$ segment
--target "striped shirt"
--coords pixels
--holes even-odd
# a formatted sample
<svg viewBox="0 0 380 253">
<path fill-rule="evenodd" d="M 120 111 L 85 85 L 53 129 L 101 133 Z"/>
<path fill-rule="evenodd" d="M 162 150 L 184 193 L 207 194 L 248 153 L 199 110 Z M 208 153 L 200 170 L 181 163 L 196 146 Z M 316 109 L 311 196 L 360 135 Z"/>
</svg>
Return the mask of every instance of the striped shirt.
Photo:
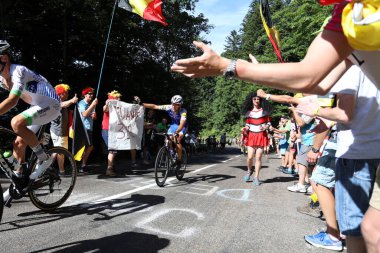
<svg viewBox="0 0 380 253">
<path fill-rule="evenodd" d="M 245 116 L 246 116 L 246 126 L 249 127 L 249 131 L 254 132 L 263 132 L 270 123 L 270 119 L 269 115 L 265 115 L 262 109 L 262 108 L 254 110 L 250 111 L 248 111 Z"/>
</svg>

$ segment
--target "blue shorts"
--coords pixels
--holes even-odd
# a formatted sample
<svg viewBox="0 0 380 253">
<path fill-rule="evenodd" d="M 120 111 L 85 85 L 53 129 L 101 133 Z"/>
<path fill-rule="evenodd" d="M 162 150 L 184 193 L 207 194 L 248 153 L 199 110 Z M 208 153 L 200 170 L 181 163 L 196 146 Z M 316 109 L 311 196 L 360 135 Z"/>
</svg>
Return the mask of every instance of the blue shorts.
<svg viewBox="0 0 380 253">
<path fill-rule="evenodd" d="M 329 150 L 324 150 L 322 156 L 319 158 L 315 168 L 312 173 L 312 175 L 309 180 L 311 180 L 317 184 L 331 189 L 335 187 L 335 167 L 336 160 L 335 156 L 336 150 L 332 149 L 327 149 Z"/>
<path fill-rule="evenodd" d="M 167 132 L 169 134 L 175 134 L 176 130 L 178 129 L 179 125 L 175 124 L 174 124 L 170 125 L 170 126 Z M 184 135 L 186 131 L 186 127 L 183 127 L 181 131 L 179 132 L 182 133 Z"/>
<path fill-rule="evenodd" d="M 281 155 L 285 155 L 285 153 L 289 145 L 289 143 L 287 142 L 284 143 L 279 145 L 280 153 Z"/>
<path fill-rule="evenodd" d="M 377 166 L 380 164 L 380 159 L 350 159 L 338 158 L 336 161 L 336 184 L 335 188 L 336 208 L 336 212 L 340 230 L 342 234 L 352 236 L 362 236 L 360 228 L 360 225 L 369 206 L 369 202 L 375 180 Z"/>
</svg>

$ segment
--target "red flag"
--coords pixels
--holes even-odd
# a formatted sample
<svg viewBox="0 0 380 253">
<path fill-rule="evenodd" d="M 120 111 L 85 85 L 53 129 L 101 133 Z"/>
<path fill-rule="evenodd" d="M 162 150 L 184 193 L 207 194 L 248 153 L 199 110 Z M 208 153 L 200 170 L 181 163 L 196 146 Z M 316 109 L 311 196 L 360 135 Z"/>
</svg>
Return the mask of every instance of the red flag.
<svg viewBox="0 0 380 253">
<path fill-rule="evenodd" d="M 144 19 L 159 22 L 165 26 L 169 25 L 165 22 L 165 19 L 162 14 L 162 0 L 120 0 L 117 6 L 125 10 L 136 13 Z"/>
</svg>

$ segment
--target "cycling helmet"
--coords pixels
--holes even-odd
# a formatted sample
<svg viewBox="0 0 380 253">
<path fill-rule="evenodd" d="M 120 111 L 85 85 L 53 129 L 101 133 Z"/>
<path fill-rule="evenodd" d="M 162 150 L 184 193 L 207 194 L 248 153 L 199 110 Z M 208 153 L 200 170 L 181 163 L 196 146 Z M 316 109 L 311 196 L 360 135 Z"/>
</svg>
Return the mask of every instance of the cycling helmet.
<svg viewBox="0 0 380 253">
<path fill-rule="evenodd" d="M 0 54 L 4 54 L 10 47 L 10 44 L 5 40 L 0 40 Z"/>
<path fill-rule="evenodd" d="M 183 104 L 183 99 L 180 95 L 176 95 L 171 98 L 171 103 L 174 104 Z"/>
</svg>

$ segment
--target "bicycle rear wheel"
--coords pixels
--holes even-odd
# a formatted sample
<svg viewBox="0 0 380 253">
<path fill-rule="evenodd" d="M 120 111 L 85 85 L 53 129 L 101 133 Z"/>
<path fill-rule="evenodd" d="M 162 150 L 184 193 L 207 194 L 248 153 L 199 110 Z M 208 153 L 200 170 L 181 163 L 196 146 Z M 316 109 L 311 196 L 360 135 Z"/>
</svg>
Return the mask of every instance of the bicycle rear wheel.
<svg viewBox="0 0 380 253">
<path fill-rule="evenodd" d="M 54 157 L 53 163 L 51 165 L 46 171 L 43 176 L 35 181 L 29 190 L 29 196 L 33 204 L 38 208 L 42 210 L 49 211 L 56 209 L 65 202 L 72 192 L 75 185 L 77 175 L 76 164 L 72 154 L 66 149 L 62 147 L 54 147 L 48 150 L 50 155 Z M 59 161 L 58 157 L 63 160 L 63 166 L 61 166 L 64 171 L 60 172 Z M 37 164 L 36 158 L 31 165 L 32 172 L 34 170 Z"/>
<path fill-rule="evenodd" d="M 175 175 L 178 180 L 180 181 L 182 180 L 186 170 L 187 164 L 187 160 L 188 160 L 186 149 L 183 149 L 182 152 L 182 160 L 181 167 L 176 169 L 175 171 Z"/>
<path fill-rule="evenodd" d="M 167 178 L 170 166 L 170 161 L 168 149 L 164 146 L 159 151 L 156 158 L 155 167 L 155 179 L 156 183 L 159 187 L 163 187 Z"/>
</svg>

